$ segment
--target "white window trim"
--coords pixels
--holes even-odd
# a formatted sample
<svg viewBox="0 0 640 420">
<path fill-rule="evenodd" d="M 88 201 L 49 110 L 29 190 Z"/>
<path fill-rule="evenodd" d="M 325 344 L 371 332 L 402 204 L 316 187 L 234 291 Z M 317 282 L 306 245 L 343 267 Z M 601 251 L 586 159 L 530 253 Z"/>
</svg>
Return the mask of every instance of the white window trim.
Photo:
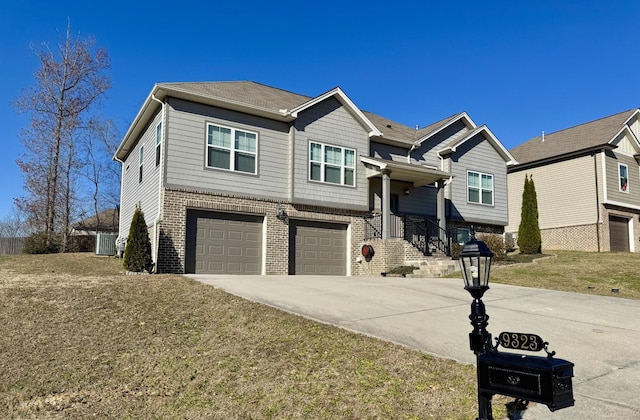
<svg viewBox="0 0 640 420">
<path fill-rule="evenodd" d="M 307 156 L 308 162 L 308 181 L 310 182 L 321 183 L 329 185 L 342 186 L 352 188 L 356 188 L 356 165 L 355 161 L 356 153 L 355 149 L 325 143 L 318 141 L 310 140 L 308 144 Z M 331 167 L 336 167 L 339 165 L 324 163 L 325 146 L 341 149 L 340 179 L 340 183 L 329 182 L 325 180 L 325 168 L 327 165 Z M 311 147 L 313 143 L 321 146 L 321 161 L 311 161 Z M 315 180 L 310 177 L 312 172 L 311 167 L 312 163 L 320 164 L 320 180 Z M 354 161 L 353 167 L 349 167 L 344 165 L 345 157 L 345 151 L 353 151 Z M 345 168 L 352 169 L 353 171 L 353 185 L 347 184 L 344 182 L 345 178 Z"/>
<path fill-rule="evenodd" d="M 160 152 L 162 141 L 162 122 L 161 122 L 156 125 L 156 144 L 155 148 L 156 156 L 156 167 L 159 166 L 161 158 L 160 157 Z"/>
<path fill-rule="evenodd" d="M 630 188 L 629 168 L 628 164 L 618 163 L 618 184 L 619 192 L 628 193 Z M 626 168 L 626 179 L 627 177 L 626 189 L 623 189 L 621 184 L 620 181 L 622 177 L 621 170 L 623 166 Z"/>
<path fill-rule="evenodd" d="M 466 191 L 465 191 L 467 203 L 486 206 L 493 207 L 495 206 L 495 178 L 493 174 L 484 173 L 479 171 L 467 170 L 466 187 Z M 478 174 L 480 183 L 478 188 L 479 196 L 479 202 L 469 201 L 469 173 Z M 491 188 L 492 204 L 487 204 L 482 202 L 482 193 L 484 190 L 482 187 L 482 175 L 486 176 L 490 176 L 492 180 L 492 190 Z"/>
<path fill-rule="evenodd" d="M 139 178 L 139 182 L 140 184 L 143 180 L 143 176 L 144 156 L 144 145 L 141 145 L 140 149 L 139 150 L 139 168 L 138 172 Z"/>
<path fill-rule="evenodd" d="M 242 129 L 237 129 L 233 127 L 223 125 L 215 123 L 207 122 L 205 132 L 205 168 L 219 170 L 241 174 L 253 175 L 257 175 L 258 170 L 259 133 L 253 131 Z M 235 169 L 235 154 L 237 150 L 235 148 L 235 135 L 236 131 L 252 134 L 256 136 L 256 152 L 250 152 L 239 150 L 238 152 L 245 154 L 251 154 L 255 156 L 255 163 L 254 172 L 240 171 Z M 210 126 L 218 127 L 231 130 L 231 147 L 227 149 L 223 147 L 210 145 L 208 139 Z M 209 149 L 210 147 L 222 150 L 230 150 L 230 158 L 229 169 L 212 166 L 210 166 L 208 161 Z"/>
</svg>

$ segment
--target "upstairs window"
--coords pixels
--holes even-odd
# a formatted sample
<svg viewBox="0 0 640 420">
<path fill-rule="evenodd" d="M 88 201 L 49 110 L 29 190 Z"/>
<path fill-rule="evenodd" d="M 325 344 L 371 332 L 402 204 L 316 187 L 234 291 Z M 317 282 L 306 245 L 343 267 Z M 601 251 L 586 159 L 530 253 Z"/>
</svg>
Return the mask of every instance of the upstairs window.
<svg viewBox="0 0 640 420">
<path fill-rule="evenodd" d="M 619 164 L 619 190 L 622 192 L 628 193 L 628 166 L 624 164 Z"/>
<path fill-rule="evenodd" d="M 257 174 L 257 144 L 258 138 L 256 133 L 210 124 L 207 124 L 207 152 L 206 163 L 207 167 L 215 168 L 233 171 L 253 174 Z"/>
<path fill-rule="evenodd" d="M 162 123 L 159 123 L 156 128 L 156 151 L 155 149 L 156 155 L 156 167 L 159 166 L 160 162 L 161 147 L 162 137 Z"/>
<path fill-rule="evenodd" d="M 144 154 L 144 146 L 141 146 L 139 152 L 139 183 L 141 183 L 143 179 L 143 174 Z"/>
<path fill-rule="evenodd" d="M 355 150 L 314 142 L 310 142 L 309 157 L 309 180 L 340 185 L 355 186 Z"/>
<path fill-rule="evenodd" d="M 494 194 L 493 175 L 486 174 L 478 172 L 468 171 L 467 176 L 468 202 L 489 205 L 493 205 L 494 201 L 493 198 Z"/>
</svg>

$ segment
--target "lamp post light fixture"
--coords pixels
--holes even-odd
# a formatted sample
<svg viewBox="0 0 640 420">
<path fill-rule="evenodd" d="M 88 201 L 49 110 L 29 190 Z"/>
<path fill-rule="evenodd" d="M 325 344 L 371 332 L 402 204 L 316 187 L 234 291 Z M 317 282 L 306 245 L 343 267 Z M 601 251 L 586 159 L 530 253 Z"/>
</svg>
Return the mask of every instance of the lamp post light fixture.
<svg viewBox="0 0 640 420">
<path fill-rule="evenodd" d="M 460 259 L 465 288 L 472 295 L 471 313 L 469 318 L 474 329 L 469 335 L 470 348 L 474 353 L 478 362 L 478 357 L 491 349 L 491 335 L 486 329 L 489 317 L 486 313 L 485 306 L 481 299 L 488 288 L 491 264 L 491 260 L 494 255 L 484 242 L 476 239 L 473 230 L 471 238 L 464 246 L 460 254 Z M 493 420 L 491 402 L 492 395 L 481 393 L 478 382 L 478 408 L 479 416 L 476 420 Z M 478 363 L 476 364 L 479 379 Z"/>
</svg>

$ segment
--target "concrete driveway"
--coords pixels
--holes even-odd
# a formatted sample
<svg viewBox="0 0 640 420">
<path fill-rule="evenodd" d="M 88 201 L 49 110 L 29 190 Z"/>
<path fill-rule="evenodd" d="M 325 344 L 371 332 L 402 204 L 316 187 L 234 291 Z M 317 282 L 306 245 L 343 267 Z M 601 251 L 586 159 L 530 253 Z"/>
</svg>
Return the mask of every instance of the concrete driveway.
<svg viewBox="0 0 640 420">
<path fill-rule="evenodd" d="M 532 405 L 524 412 L 523 419 L 640 419 L 640 301 L 494 284 L 485 295 L 484 301 L 490 318 L 488 330 L 495 336 L 504 331 L 508 331 L 537 334 L 550 343 L 549 348 L 557 352 L 556 357 L 575 362 L 573 383 L 575 406 L 551 413 L 544 405 Z M 370 277 L 264 276 L 227 276 L 189 275 L 189 277 L 247 299 L 265 304 L 315 320 L 404 345 L 428 353 L 466 363 L 475 363 L 475 357 L 469 349 L 468 334 L 472 329 L 468 318 L 471 300 L 460 279 L 421 279 Z"/>
</svg>

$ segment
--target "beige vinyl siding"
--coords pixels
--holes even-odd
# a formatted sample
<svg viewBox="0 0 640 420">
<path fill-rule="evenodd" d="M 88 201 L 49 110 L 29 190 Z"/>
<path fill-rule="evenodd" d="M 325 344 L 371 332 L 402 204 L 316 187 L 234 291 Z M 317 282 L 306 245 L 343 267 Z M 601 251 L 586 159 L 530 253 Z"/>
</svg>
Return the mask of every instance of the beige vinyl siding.
<svg viewBox="0 0 640 420">
<path fill-rule="evenodd" d="M 606 156 L 605 160 L 606 168 L 606 181 L 607 189 L 606 202 L 612 202 L 616 204 L 627 205 L 635 207 L 640 207 L 640 171 L 638 163 L 633 156 L 626 154 L 614 152 L 609 152 Z M 627 166 L 628 170 L 628 192 L 624 192 L 620 191 L 619 182 L 619 164 L 623 164 Z"/>
<path fill-rule="evenodd" d="M 358 156 L 369 156 L 369 142 L 368 133 L 352 115 L 334 98 L 330 98 L 300 113 L 295 123 L 296 132 L 295 137 L 293 202 L 298 203 L 361 210 L 368 210 L 368 181 L 365 174 L 365 169 L 359 161 Z M 309 145 L 311 141 L 329 145 L 349 148 L 355 150 L 355 187 L 309 181 Z"/>
<path fill-rule="evenodd" d="M 161 120 L 161 112 L 158 112 L 152 121 L 146 128 L 140 138 L 123 163 L 124 168 L 123 175 L 123 188 L 121 194 L 121 213 L 120 236 L 126 239 L 136 206 L 139 205 L 144 214 L 145 220 L 148 226 L 152 225 L 158 213 L 158 179 L 161 167 L 155 165 L 156 127 Z M 139 155 L 140 149 L 144 145 L 143 181 L 139 184 Z"/>
<path fill-rule="evenodd" d="M 506 164 L 503 159 L 493 147 L 482 135 L 478 134 L 459 146 L 451 158 L 451 172 L 454 178 L 451 184 L 451 198 L 452 202 L 450 218 L 457 219 L 463 218 L 466 222 L 502 225 L 507 224 L 508 220 Z M 493 176 L 493 184 L 494 190 L 493 199 L 494 205 L 485 205 L 467 202 L 467 171 L 472 171 Z"/>
<path fill-rule="evenodd" d="M 288 124 L 236 112 L 170 98 L 167 129 L 168 135 L 166 143 L 166 180 L 167 186 L 179 187 L 196 190 L 264 198 L 287 199 Z M 258 138 L 257 157 L 257 175 L 206 167 L 207 123 L 256 133 Z"/>
<path fill-rule="evenodd" d="M 596 188 L 594 158 L 599 167 L 600 156 L 585 156 L 559 162 L 540 167 L 515 172 L 508 174 L 509 190 L 509 223 L 505 230 L 509 232 L 517 232 L 520 222 L 523 189 L 525 173 L 533 176 L 537 196 L 539 216 L 539 225 L 541 229 L 549 229 L 561 227 L 594 224 L 597 220 Z M 601 180 L 598 186 L 601 190 Z"/>
</svg>

